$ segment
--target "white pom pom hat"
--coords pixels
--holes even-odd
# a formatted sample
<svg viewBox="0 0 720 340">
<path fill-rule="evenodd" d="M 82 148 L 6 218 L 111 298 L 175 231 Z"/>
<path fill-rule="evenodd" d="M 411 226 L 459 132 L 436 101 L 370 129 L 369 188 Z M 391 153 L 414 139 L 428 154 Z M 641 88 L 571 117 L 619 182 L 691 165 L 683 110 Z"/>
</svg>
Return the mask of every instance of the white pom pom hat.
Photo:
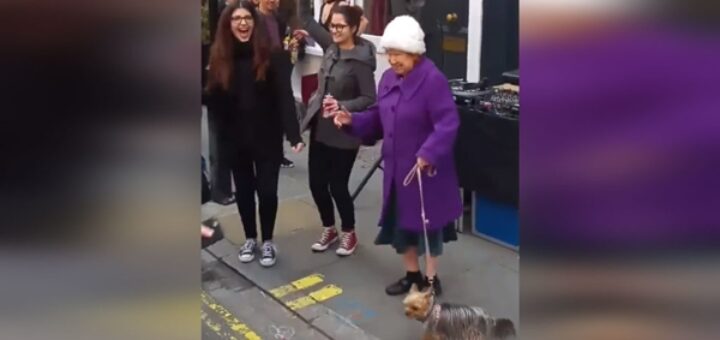
<svg viewBox="0 0 720 340">
<path fill-rule="evenodd" d="M 426 50 L 424 39 L 425 35 L 419 23 L 412 17 L 408 15 L 402 15 L 396 17 L 388 23 L 380 40 L 380 47 L 385 50 L 392 49 L 414 54 L 424 54 Z"/>
</svg>

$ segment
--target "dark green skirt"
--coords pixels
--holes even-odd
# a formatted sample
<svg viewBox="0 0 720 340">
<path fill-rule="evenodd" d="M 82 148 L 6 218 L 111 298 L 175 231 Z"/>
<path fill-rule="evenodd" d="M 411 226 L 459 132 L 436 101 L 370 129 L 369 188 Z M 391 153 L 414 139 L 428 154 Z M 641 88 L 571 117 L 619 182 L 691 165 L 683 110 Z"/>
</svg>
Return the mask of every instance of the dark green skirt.
<svg viewBox="0 0 720 340">
<path fill-rule="evenodd" d="M 417 252 L 420 257 L 425 254 L 425 244 L 422 230 L 417 233 L 400 228 L 397 224 L 396 199 L 394 190 L 390 197 L 389 207 L 380 230 L 375 240 L 375 245 L 390 245 L 395 249 L 398 254 L 404 254 L 408 247 L 417 247 Z M 457 233 L 455 229 L 454 223 L 450 223 L 440 230 L 432 231 L 428 231 L 428 239 L 431 256 L 436 257 L 442 255 L 443 251 L 443 244 L 457 240 Z"/>
</svg>

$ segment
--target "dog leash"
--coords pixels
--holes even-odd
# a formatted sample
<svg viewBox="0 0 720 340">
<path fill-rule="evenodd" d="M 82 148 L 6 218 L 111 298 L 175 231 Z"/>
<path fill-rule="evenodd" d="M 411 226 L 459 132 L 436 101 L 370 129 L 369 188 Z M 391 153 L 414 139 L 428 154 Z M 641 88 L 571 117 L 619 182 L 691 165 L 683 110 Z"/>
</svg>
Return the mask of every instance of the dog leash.
<svg viewBox="0 0 720 340">
<path fill-rule="evenodd" d="M 430 250 L 427 229 L 427 225 L 430 223 L 426 216 L 423 187 L 422 180 L 422 171 L 417 163 L 411 170 L 406 176 L 403 183 L 404 186 L 408 186 L 412 182 L 415 177 L 417 177 L 419 189 L 421 216 L 423 228 L 424 240 L 425 247 L 426 269 L 427 273 L 429 262 Z M 429 177 L 434 177 L 437 172 L 434 168 L 427 172 Z M 430 283 L 432 287 L 433 281 L 432 283 L 433 278 L 429 278 Z"/>
</svg>

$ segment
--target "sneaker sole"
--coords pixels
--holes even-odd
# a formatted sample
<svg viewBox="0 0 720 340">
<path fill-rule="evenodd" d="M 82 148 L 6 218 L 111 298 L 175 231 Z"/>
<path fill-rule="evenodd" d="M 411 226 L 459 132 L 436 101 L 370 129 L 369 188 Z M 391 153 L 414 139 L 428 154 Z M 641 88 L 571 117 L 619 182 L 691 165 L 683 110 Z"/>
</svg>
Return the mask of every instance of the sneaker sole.
<svg viewBox="0 0 720 340">
<path fill-rule="evenodd" d="M 357 246 L 351 250 L 347 253 L 336 252 L 336 256 L 337 255 L 341 257 L 345 257 L 349 256 L 353 254 L 357 248 Z"/>
<path fill-rule="evenodd" d="M 271 267 L 275 265 L 277 261 L 275 260 L 274 260 L 270 263 L 264 263 L 263 261 L 259 261 L 260 265 L 267 268 L 267 267 Z"/>
<path fill-rule="evenodd" d="M 324 252 L 330 248 L 331 246 L 339 241 L 339 238 L 336 238 L 336 239 L 330 242 L 323 248 L 316 248 L 314 245 L 310 247 L 313 252 Z"/>
<path fill-rule="evenodd" d="M 252 257 L 248 259 L 244 259 L 239 256 L 238 257 L 239 260 L 243 263 L 247 263 L 252 262 L 255 258 L 254 254 Z"/>
</svg>

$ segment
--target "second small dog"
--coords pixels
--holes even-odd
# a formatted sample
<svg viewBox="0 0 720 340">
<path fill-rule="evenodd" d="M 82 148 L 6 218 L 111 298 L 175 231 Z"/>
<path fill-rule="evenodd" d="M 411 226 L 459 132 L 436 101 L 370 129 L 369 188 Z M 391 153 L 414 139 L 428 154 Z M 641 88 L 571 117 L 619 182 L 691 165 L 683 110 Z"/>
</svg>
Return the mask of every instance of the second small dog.
<svg viewBox="0 0 720 340">
<path fill-rule="evenodd" d="M 489 316 L 482 308 L 446 303 L 437 304 L 430 288 L 420 292 L 414 284 L 403 302 L 406 316 L 424 323 L 426 329 L 422 340 L 492 340 L 511 339 L 515 337 L 516 333 L 513 322 L 508 319 L 496 319 Z"/>
</svg>

